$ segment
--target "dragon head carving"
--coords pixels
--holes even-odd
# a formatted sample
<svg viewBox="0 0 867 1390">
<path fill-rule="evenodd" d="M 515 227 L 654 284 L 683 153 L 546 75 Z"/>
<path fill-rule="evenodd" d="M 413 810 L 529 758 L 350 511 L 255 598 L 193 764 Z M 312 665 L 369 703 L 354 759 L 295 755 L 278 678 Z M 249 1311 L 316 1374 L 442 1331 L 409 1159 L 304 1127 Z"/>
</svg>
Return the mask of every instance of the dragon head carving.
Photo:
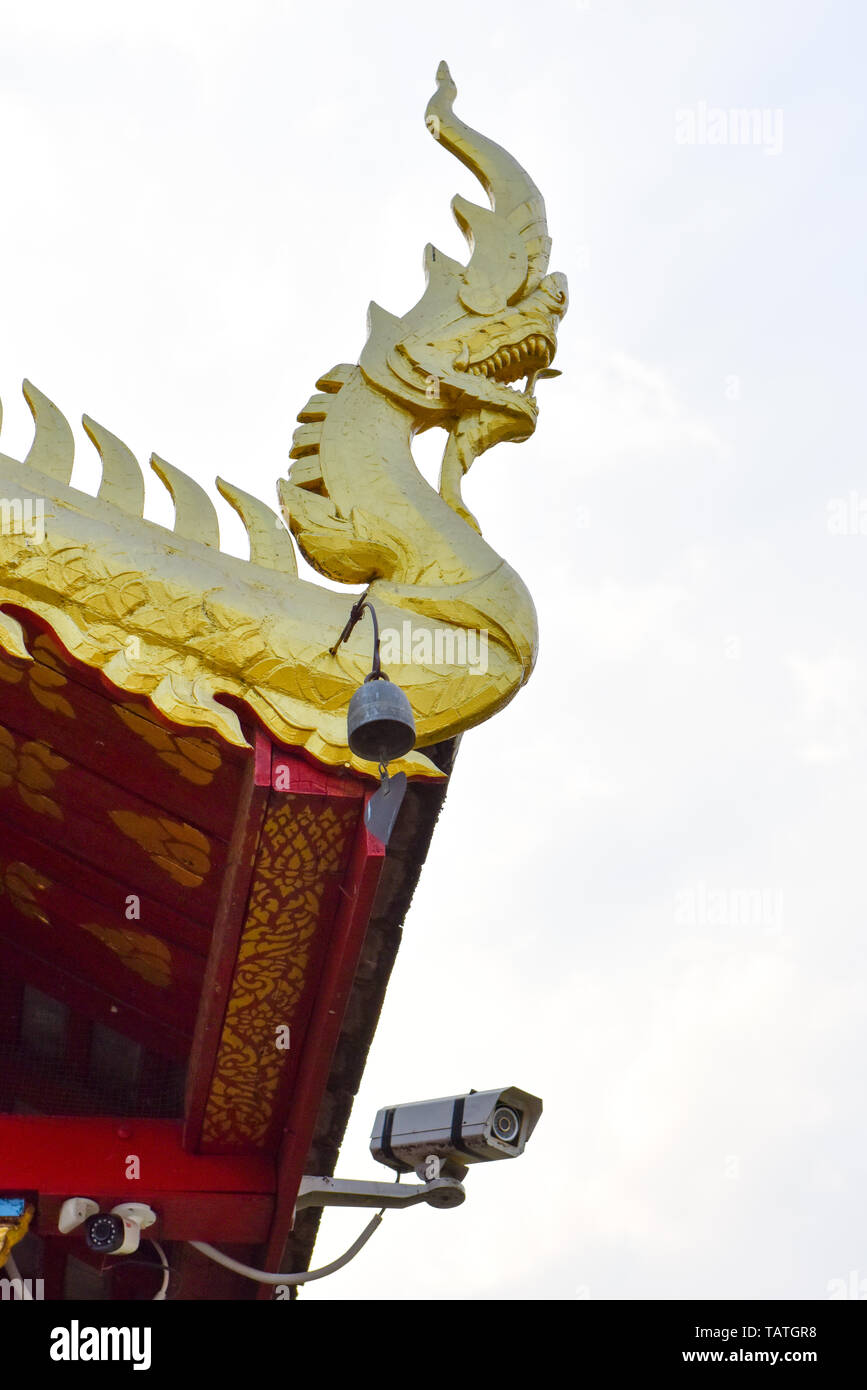
<svg viewBox="0 0 867 1390">
<path fill-rule="evenodd" d="M 334 649 L 346 621 L 347 597 L 298 577 L 292 536 L 309 564 L 338 584 L 367 585 L 384 631 L 401 635 L 390 673 L 411 699 L 419 739 L 403 770 L 426 776 L 438 774 L 419 749 L 482 722 L 506 704 L 531 675 L 537 647 L 537 620 L 531 596 L 519 575 L 486 541 L 461 499 L 461 479 L 477 455 L 499 441 L 527 439 L 536 425 L 535 381 L 549 371 L 567 298 L 565 277 L 548 272 L 549 241 L 541 194 L 511 155 L 464 124 L 452 111 L 457 90 L 443 62 L 425 120 L 434 137 L 470 169 L 488 193 L 490 209 L 456 197 L 451 206 L 472 250 L 467 266 L 427 247 L 427 286 L 419 302 L 400 319 L 372 304 L 369 334 L 359 362 L 339 362 L 319 377 L 294 431 L 289 475 L 277 484 L 285 526 L 262 501 L 219 479 L 218 488 L 243 519 L 250 539 L 250 563 L 219 553 L 218 516 L 205 490 L 156 454 L 151 463 L 175 501 L 172 535 L 143 520 L 144 485 L 138 461 L 123 442 L 87 415 L 82 421 L 104 464 L 98 497 L 92 499 L 71 486 L 75 442 L 69 424 L 53 402 L 25 382 L 36 425 L 33 444 L 23 463 L 0 454 L 0 493 L 45 518 L 38 535 L 0 525 L 0 648 L 21 662 L 32 659 L 15 609 L 49 627 L 69 656 L 100 671 L 113 688 L 146 698 L 172 723 L 211 728 L 229 742 L 245 747 L 245 731 L 226 697 L 243 704 L 281 743 L 300 746 L 327 765 L 357 766 L 346 742 L 346 707 L 369 667 L 369 640 L 358 632 Z M 412 435 L 435 425 L 448 431 L 438 491 L 428 484 L 412 457 Z M 469 635 L 485 644 L 485 663 L 469 662 Z"/>
<path fill-rule="evenodd" d="M 464 163 L 483 184 L 491 204 L 490 210 L 455 196 L 451 208 L 472 252 L 465 267 L 430 245 L 425 250 L 426 290 L 419 302 L 400 319 L 371 304 L 370 333 L 359 363 L 368 382 L 412 410 L 420 430 L 438 424 L 458 434 L 463 472 L 476 456 L 496 442 L 525 439 L 535 430 L 537 406 L 533 390 L 538 377 L 558 375 L 549 368 L 555 354 L 558 324 L 568 305 L 565 276 L 547 271 L 550 247 L 543 200 L 537 188 L 515 159 L 497 144 L 469 128 L 453 112 L 456 88 L 446 63 L 438 65 L 437 90 L 427 107 L 425 121 L 434 138 Z"/>
</svg>

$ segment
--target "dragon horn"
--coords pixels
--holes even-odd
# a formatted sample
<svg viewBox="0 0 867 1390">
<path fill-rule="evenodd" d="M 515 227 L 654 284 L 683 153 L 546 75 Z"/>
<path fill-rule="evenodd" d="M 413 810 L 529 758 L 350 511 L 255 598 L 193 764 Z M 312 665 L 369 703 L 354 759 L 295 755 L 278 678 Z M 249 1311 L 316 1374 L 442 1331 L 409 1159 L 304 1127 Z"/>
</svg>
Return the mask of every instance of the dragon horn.
<svg viewBox="0 0 867 1390">
<path fill-rule="evenodd" d="M 468 271 L 482 249 L 487 263 L 485 277 L 490 284 L 496 261 L 496 278 L 501 289 L 507 288 L 506 298 L 513 298 L 519 290 L 530 292 L 540 283 L 547 271 L 551 242 L 548 236 L 544 202 L 534 183 L 514 158 L 500 146 L 470 128 L 453 113 L 453 104 L 457 91 L 447 64 L 441 61 L 436 74 L 437 90 L 427 106 L 425 121 L 434 138 L 458 158 L 479 179 L 491 202 L 492 215 L 457 197 L 453 202 L 455 215 L 474 252 Z M 521 248 L 521 262 L 526 257 L 526 272 L 515 286 L 515 241 Z M 493 241 L 501 243 L 492 261 Z"/>
</svg>

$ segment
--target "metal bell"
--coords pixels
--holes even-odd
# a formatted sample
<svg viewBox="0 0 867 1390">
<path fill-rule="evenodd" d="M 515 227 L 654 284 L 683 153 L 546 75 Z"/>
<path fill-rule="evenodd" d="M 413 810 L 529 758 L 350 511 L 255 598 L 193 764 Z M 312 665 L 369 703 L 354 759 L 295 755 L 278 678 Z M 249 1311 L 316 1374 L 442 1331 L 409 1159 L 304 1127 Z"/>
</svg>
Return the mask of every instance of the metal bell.
<svg viewBox="0 0 867 1390">
<path fill-rule="evenodd" d="M 353 694 L 348 711 L 348 744 L 353 753 L 364 760 L 379 764 L 386 764 L 405 755 L 414 747 L 416 735 L 414 720 L 409 700 L 402 689 L 383 676 L 377 679 L 368 680 Z"/>
</svg>

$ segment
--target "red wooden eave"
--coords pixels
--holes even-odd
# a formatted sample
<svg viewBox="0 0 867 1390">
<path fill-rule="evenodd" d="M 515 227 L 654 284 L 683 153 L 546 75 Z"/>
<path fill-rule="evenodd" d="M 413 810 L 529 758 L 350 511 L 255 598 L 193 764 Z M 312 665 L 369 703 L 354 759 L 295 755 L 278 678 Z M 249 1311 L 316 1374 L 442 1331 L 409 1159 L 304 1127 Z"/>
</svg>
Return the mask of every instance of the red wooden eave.
<svg viewBox="0 0 867 1390">
<path fill-rule="evenodd" d="M 120 1202 L 137 1201 L 152 1204 L 159 1220 L 149 1233 L 159 1239 L 255 1244 L 265 1239 L 270 1228 L 274 1206 L 274 1165 L 268 1158 L 255 1156 L 229 1157 L 191 1155 L 182 1148 L 180 1122 L 138 1119 L 122 1122 L 115 1119 L 0 1115 L 0 1176 L 3 1191 L 38 1194 L 39 1228 L 46 1236 L 56 1232 L 61 1203 L 72 1196 L 90 1197 L 105 1211 Z M 138 1178 L 126 1176 L 136 1170 L 129 1160 L 137 1159 Z"/>
</svg>

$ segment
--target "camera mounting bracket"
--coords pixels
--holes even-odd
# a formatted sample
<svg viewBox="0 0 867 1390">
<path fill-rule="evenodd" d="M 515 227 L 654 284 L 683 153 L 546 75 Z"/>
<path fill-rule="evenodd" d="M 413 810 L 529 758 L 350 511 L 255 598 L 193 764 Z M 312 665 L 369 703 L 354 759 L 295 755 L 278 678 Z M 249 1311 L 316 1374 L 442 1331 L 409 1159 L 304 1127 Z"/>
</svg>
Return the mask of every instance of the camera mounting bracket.
<svg viewBox="0 0 867 1390">
<path fill-rule="evenodd" d="M 423 1202 L 440 1209 L 452 1208 L 462 1204 L 467 1196 L 461 1183 L 451 1178 L 438 1178 L 423 1184 L 408 1184 L 343 1180 L 308 1175 L 302 1178 L 296 1203 L 296 1211 L 315 1206 L 335 1206 L 386 1209 L 398 1209 L 415 1205 Z"/>
</svg>

